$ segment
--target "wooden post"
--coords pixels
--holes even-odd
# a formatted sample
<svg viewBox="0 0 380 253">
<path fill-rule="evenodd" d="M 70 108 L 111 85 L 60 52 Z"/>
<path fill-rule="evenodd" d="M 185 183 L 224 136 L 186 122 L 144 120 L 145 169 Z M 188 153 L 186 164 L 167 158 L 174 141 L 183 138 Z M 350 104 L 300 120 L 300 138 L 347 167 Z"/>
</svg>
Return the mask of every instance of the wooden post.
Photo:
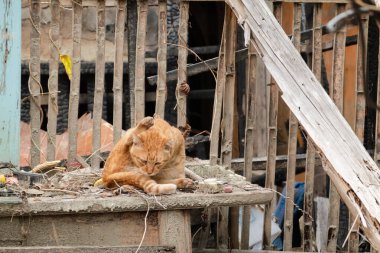
<svg viewBox="0 0 380 253">
<path fill-rule="evenodd" d="M 123 106 L 123 74 L 124 52 L 124 31 L 125 27 L 126 7 L 126 0 L 118 0 L 117 3 L 116 21 L 115 28 L 115 45 L 114 68 L 113 91 L 114 95 L 113 112 L 113 129 L 114 133 L 113 138 L 113 143 L 116 144 L 121 137 L 122 130 Z"/>
<path fill-rule="evenodd" d="M 222 105 L 225 83 L 225 64 L 224 55 L 225 57 L 224 39 L 226 31 L 226 24 L 227 20 L 224 18 L 223 30 L 220 45 L 218 64 L 216 85 L 215 86 L 215 90 L 213 110 L 212 124 L 210 136 L 210 156 L 209 161 L 210 165 L 216 165 L 218 161 L 219 138 L 220 132 L 221 117 L 222 109 Z M 222 221 L 218 219 L 218 228 L 217 230 L 218 236 L 223 229 L 227 230 L 228 221 L 222 222 L 224 221 L 223 216 L 219 214 L 219 208 L 203 210 L 209 214 L 207 222 L 210 223 L 210 217 L 214 212 L 218 217 L 222 217 Z M 209 231 L 209 226 L 207 226 L 204 231 L 201 231 L 200 239 L 199 248 L 204 248 L 207 242 Z M 229 209 L 223 209 L 226 216 Z M 219 245 L 219 238 L 216 244 Z"/>
<path fill-rule="evenodd" d="M 216 86 L 215 87 L 215 92 L 213 110 L 212 124 L 210 138 L 210 156 L 209 160 L 211 165 L 216 165 L 218 160 L 219 139 L 220 133 L 220 129 L 222 108 L 222 104 L 224 95 L 225 79 L 225 63 L 224 56 L 225 58 L 224 43 L 224 39 L 226 31 L 226 20 L 224 20 L 223 31 L 220 46 L 218 65 Z"/>
<path fill-rule="evenodd" d="M 183 210 L 165 211 L 167 210 L 158 212 L 159 232 L 159 240 L 161 245 L 174 245 L 176 249 L 176 252 L 183 253 L 192 253 L 191 234 L 190 210 Z"/>
<path fill-rule="evenodd" d="M 98 0 L 97 3 L 97 26 L 96 33 L 97 55 L 96 59 L 95 80 L 94 102 L 93 113 L 93 127 L 92 144 L 92 148 L 91 167 L 95 169 L 99 169 L 100 163 L 101 132 L 101 126 L 103 103 L 104 86 L 105 70 L 105 0 Z"/>
<path fill-rule="evenodd" d="M 333 100 L 336 105 L 341 113 L 343 112 L 343 95 L 344 73 L 345 47 L 346 32 L 345 28 L 343 28 L 337 32 L 334 37 L 333 65 L 332 87 L 332 94 Z M 330 252 L 335 252 L 336 251 L 339 223 L 340 198 L 334 185 L 330 180 L 330 191 L 329 198 L 330 202 L 329 219 L 328 239 L 327 246 L 326 250 Z M 346 10 L 346 4 L 337 4 L 337 14 L 338 14 Z"/>
<path fill-rule="evenodd" d="M 20 113 L 21 79 L 21 1 L 0 1 L 0 17 L 2 17 L 0 24 L 0 33 L 3 37 L 0 41 L 0 106 L 2 109 L 0 116 L 0 162 L 9 162 L 18 167 L 20 156 Z"/>
<path fill-rule="evenodd" d="M 158 41 L 157 64 L 158 64 L 157 69 L 157 83 L 156 100 L 156 104 L 155 113 L 159 115 L 162 118 L 164 118 L 166 98 L 167 96 L 166 73 L 167 69 L 167 9 L 167 4 L 166 0 L 159 0 L 159 12 L 158 37 Z"/>
<path fill-rule="evenodd" d="M 49 70 L 48 89 L 49 93 L 48 106 L 48 113 L 47 136 L 48 134 L 47 143 L 47 160 L 50 161 L 55 160 L 56 144 L 57 117 L 58 111 L 58 78 L 59 56 L 59 52 L 60 42 L 59 38 L 60 30 L 60 8 L 58 0 L 51 0 L 51 10 L 50 37 L 50 49 Z"/>
<path fill-rule="evenodd" d="M 273 78 L 271 78 L 269 110 L 268 134 L 267 139 L 268 137 L 267 155 L 268 159 L 266 167 L 266 174 L 265 187 L 267 188 L 274 189 L 275 187 L 274 183 L 275 179 L 276 162 L 277 146 L 277 125 L 278 103 L 278 94 L 279 96 L 278 87 Z M 276 203 L 274 198 L 265 207 L 264 215 L 263 236 L 263 249 L 270 249 L 272 241 L 271 240 L 271 225 L 273 213 Z M 273 4 L 273 11 L 274 15 L 279 23 L 280 25 L 282 22 L 282 3 L 278 2 Z"/>
<path fill-rule="evenodd" d="M 304 204 L 304 208 L 306 215 L 304 215 L 304 234 L 303 247 L 304 251 L 312 251 L 314 248 L 314 236 L 313 221 L 311 215 L 313 211 L 314 192 L 315 162 L 316 151 L 312 140 L 309 136 L 307 139 L 307 154 L 305 170 L 305 183 Z M 313 35 L 312 46 L 313 50 L 312 55 L 312 70 L 318 81 L 322 80 L 321 79 L 322 57 L 322 5 L 319 3 L 314 4 L 313 19 Z"/>
<path fill-rule="evenodd" d="M 134 115 L 135 124 L 141 120 L 145 115 L 145 43 L 147 22 L 148 2 L 147 0 L 140 0 L 138 3 L 138 21 L 137 26 L 136 49 L 136 53 L 135 76 L 135 96 Z"/>
<path fill-rule="evenodd" d="M 251 42 L 248 46 L 247 76 L 246 87 L 246 96 L 247 100 L 246 105 L 246 124 L 245 131 L 244 154 L 244 175 L 247 181 L 251 182 L 252 176 L 252 167 L 253 151 L 255 136 L 255 127 L 256 117 L 255 119 L 256 111 L 256 103 L 255 99 L 256 95 L 256 68 L 257 56 L 253 46 Z M 249 249 L 250 224 L 251 208 L 250 206 L 244 206 L 243 209 L 242 223 L 241 242 L 241 249 Z"/>
<path fill-rule="evenodd" d="M 41 88 L 40 79 L 40 11 L 41 12 L 39 0 L 32 0 L 30 8 L 30 14 L 32 25 L 30 33 L 31 44 L 30 47 L 30 59 L 29 68 L 30 74 L 28 83 L 29 87 L 30 95 L 30 116 L 31 138 L 31 146 L 30 151 L 31 161 L 31 167 L 37 166 L 40 162 L 41 151 L 40 138 L 41 116 L 41 108 L 40 93 L 42 92 Z"/>
<path fill-rule="evenodd" d="M 78 124 L 77 122 L 78 118 L 79 96 L 81 65 L 81 46 L 82 24 L 82 0 L 77 0 L 72 2 L 73 4 L 73 20 L 72 27 L 73 37 L 72 66 L 72 77 L 70 87 L 70 94 L 68 118 L 69 147 L 69 151 L 68 156 L 69 167 L 73 165 L 69 165 L 76 160 L 77 150 L 77 132 Z"/>
<path fill-rule="evenodd" d="M 298 121 L 293 113 L 291 111 L 289 121 L 289 130 L 288 153 L 287 175 L 286 188 L 285 215 L 284 220 L 284 250 L 292 250 L 293 225 L 294 195 L 295 170 L 296 160 L 297 147 L 297 143 Z M 300 41 L 301 23 L 302 9 L 300 3 L 294 3 L 294 12 L 293 35 L 293 43 L 298 52 L 300 51 Z"/>
<path fill-rule="evenodd" d="M 363 37 L 360 32 L 358 33 L 357 52 L 357 59 L 356 90 L 357 94 L 356 103 L 356 111 L 355 132 L 359 139 L 362 143 L 364 142 L 365 120 L 366 109 L 365 90 L 365 85 L 364 80 L 368 80 L 362 77 L 366 74 L 367 47 L 368 35 L 368 15 L 363 15 L 361 20 L 361 24 L 363 27 Z M 349 215 L 349 221 L 350 227 L 352 227 L 348 242 L 348 251 L 353 253 L 359 251 L 359 222 L 354 223 L 357 217 L 351 213 Z"/>
<path fill-rule="evenodd" d="M 376 226 L 380 221 L 380 214 L 376 211 L 380 201 L 380 196 L 377 188 L 380 184 L 378 168 L 358 139 L 347 122 L 316 79 L 302 58 L 294 48 L 285 33 L 273 16 L 264 0 L 258 0 L 254 2 L 245 0 L 225 0 L 228 4 L 232 6 L 241 21 L 248 25 L 251 30 L 259 51 L 267 67 L 275 79 L 282 92 L 282 98 L 301 123 L 320 151 L 326 171 L 334 183 L 339 185 L 338 189 L 341 197 L 352 213 L 358 213 L 361 220 L 367 226 L 361 226 L 366 236 L 376 249 L 380 249 L 380 235 Z"/>
<path fill-rule="evenodd" d="M 189 6 L 189 2 L 185 1 L 181 1 L 179 4 L 180 12 L 179 18 L 178 39 L 178 79 L 176 91 L 177 105 L 177 126 L 181 127 L 185 127 L 187 123 L 187 118 L 186 114 L 187 108 L 187 101 L 186 97 L 187 95 L 180 91 L 181 84 L 187 83 L 187 59 L 188 53 L 187 49 L 188 33 Z"/>
<path fill-rule="evenodd" d="M 225 16 L 226 32 L 224 37 L 225 65 L 225 85 L 223 101 L 223 116 L 222 120 L 224 123 L 222 127 L 221 154 L 221 164 L 229 168 L 231 167 L 233 138 L 234 100 L 235 102 L 235 56 L 237 33 L 237 21 L 236 17 L 230 8 L 226 7 Z M 235 220 L 230 222 L 231 226 L 230 237 L 231 235 L 231 247 L 236 249 L 238 242 L 237 243 L 238 229 L 238 221 Z M 223 249 L 228 241 L 227 230 L 219 230 L 221 237 L 217 238 Z M 228 208 L 221 208 L 224 217 L 228 214 Z M 236 214 L 236 209 L 229 210 Z M 235 216 L 230 218 L 236 218 Z"/>
<path fill-rule="evenodd" d="M 130 90 L 126 91 L 125 97 L 129 96 L 129 101 L 126 101 L 125 105 L 129 104 L 130 108 L 125 108 L 126 115 L 124 115 L 126 120 L 125 125 L 127 126 L 134 127 L 135 125 L 135 77 L 136 55 L 136 47 L 137 25 L 137 0 L 128 0 L 127 7 L 127 19 L 128 39 L 128 63 L 129 89 Z"/>
</svg>

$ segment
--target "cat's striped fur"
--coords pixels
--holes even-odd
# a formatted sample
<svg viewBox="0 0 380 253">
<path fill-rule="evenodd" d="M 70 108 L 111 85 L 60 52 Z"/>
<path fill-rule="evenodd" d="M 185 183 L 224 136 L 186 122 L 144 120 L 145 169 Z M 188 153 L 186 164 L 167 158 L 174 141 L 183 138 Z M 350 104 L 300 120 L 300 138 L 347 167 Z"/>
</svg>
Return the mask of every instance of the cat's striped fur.
<svg viewBox="0 0 380 253">
<path fill-rule="evenodd" d="M 129 129 L 123 137 L 115 146 L 106 162 L 103 173 L 103 183 L 108 187 L 126 185 L 130 185 L 142 189 L 147 193 L 152 194 L 174 194 L 177 188 L 185 188 L 192 185 L 192 180 L 185 178 L 184 172 L 185 152 L 184 139 L 180 131 L 176 128 L 171 126 L 165 121 L 159 118 L 146 117 L 138 123 L 136 127 Z"/>
</svg>

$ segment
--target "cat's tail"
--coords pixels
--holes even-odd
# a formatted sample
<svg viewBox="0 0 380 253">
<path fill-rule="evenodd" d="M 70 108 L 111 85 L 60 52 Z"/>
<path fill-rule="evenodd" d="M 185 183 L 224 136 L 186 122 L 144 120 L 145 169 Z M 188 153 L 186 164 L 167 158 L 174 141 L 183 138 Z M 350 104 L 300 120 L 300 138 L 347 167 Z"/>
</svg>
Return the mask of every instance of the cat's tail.
<svg viewBox="0 0 380 253">
<path fill-rule="evenodd" d="M 112 187 L 116 186 L 129 185 L 142 189 L 149 194 L 172 194 L 176 192 L 177 186 L 174 184 L 159 184 L 148 176 L 144 175 L 140 173 L 132 172 L 119 172 L 109 175 L 103 175 L 103 181 L 106 187 Z"/>
</svg>

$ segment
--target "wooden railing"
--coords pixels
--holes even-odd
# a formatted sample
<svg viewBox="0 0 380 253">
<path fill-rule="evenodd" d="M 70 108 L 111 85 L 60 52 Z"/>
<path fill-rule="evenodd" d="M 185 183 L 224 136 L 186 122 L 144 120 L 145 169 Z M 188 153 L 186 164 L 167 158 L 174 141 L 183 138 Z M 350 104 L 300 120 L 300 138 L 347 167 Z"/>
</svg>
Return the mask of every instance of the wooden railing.
<svg viewBox="0 0 380 253">
<path fill-rule="evenodd" d="M 48 119 L 47 127 L 48 137 L 47 160 L 55 159 L 58 105 L 58 73 L 60 50 L 60 13 L 62 8 L 70 8 L 73 14 L 72 25 L 71 83 L 70 88 L 68 126 L 69 138 L 68 164 L 77 160 L 77 144 L 79 95 L 81 72 L 81 51 L 82 11 L 84 7 L 93 6 L 97 7 L 95 91 L 93 112 L 92 167 L 99 168 L 102 106 L 104 93 L 105 45 L 105 7 L 116 8 L 115 25 L 115 43 L 113 91 L 114 98 L 113 113 L 114 143 L 121 138 L 123 107 L 123 51 L 125 23 L 129 1 L 123 0 L 96 1 L 92 0 L 50 0 L 51 19 L 49 34 L 50 41 Z M 279 23 L 292 22 L 290 28 L 294 47 L 305 56 L 317 80 L 322 81 L 323 66 L 331 66 L 331 70 L 326 68 L 327 74 L 332 73 L 328 84 L 330 95 L 341 112 L 346 114 L 355 113 L 355 119 L 351 124 L 359 139 L 363 142 L 366 111 L 365 86 L 362 77 L 365 71 L 366 53 L 362 41 L 367 45 L 368 16 L 361 16 L 364 27 L 363 40 L 359 34 L 353 37 L 357 42 L 357 55 L 345 58 L 346 42 L 346 27 L 328 38 L 323 36 L 323 6 L 328 4 L 332 8 L 336 8 L 336 13 L 343 12 L 347 7 L 347 0 L 328 1 L 277 1 L 273 2 L 273 12 Z M 280 100 L 279 89 L 274 79 L 256 71 L 263 65 L 253 39 L 248 45 L 245 104 L 246 121 L 244 145 L 244 174 L 249 182 L 252 177 L 252 158 L 264 155 L 267 157 L 265 187 L 275 189 L 276 160 L 279 128 L 289 128 L 288 138 L 286 190 L 287 192 L 284 232 L 284 250 L 292 250 L 295 171 L 296 167 L 297 141 L 302 140 L 300 126 L 295 116 L 291 113 L 283 117 L 289 120 L 289 126 L 279 125 L 279 108 L 286 105 Z M 231 169 L 233 145 L 239 145 L 233 140 L 236 98 L 243 95 L 236 92 L 235 52 L 236 48 L 237 19 L 232 10 L 226 5 L 223 33 L 220 45 L 210 140 L 210 164 L 221 164 Z M 32 168 L 40 163 L 41 90 L 40 77 L 40 37 L 41 1 L 32 0 L 30 4 L 30 20 L 32 24 L 29 68 L 30 72 L 29 84 L 31 105 L 30 109 L 32 134 L 30 155 Z M 131 126 L 145 116 L 145 41 L 149 0 L 139 0 L 136 34 L 135 62 L 129 73 L 130 87 L 133 91 L 130 98 Z M 189 6 L 192 1 L 179 1 L 180 17 L 178 36 L 178 76 L 175 96 L 177 100 L 177 126 L 184 127 L 188 124 L 186 94 L 182 89 L 187 83 Z M 321 166 L 315 166 L 316 152 L 315 146 L 309 136 L 305 135 L 306 142 L 305 189 L 303 212 L 309 215 L 304 215 L 304 235 L 302 247 L 304 251 L 314 251 L 315 231 L 315 221 L 312 217 L 315 188 L 325 188 L 325 182 L 314 184 L 316 172 L 321 173 Z M 221 208 L 218 212 L 218 232 L 217 245 L 221 248 L 225 247 L 249 249 L 250 207 L 244 207 L 241 241 L 238 237 L 239 208 Z M 167 37 L 166 17 L 167 13 L 166 1 L 158 0 L 158 35 L 156 108 L 154 112 L 164 118 L 167 89 Z M 330 206 L 327 251 L 335 251 L 337 247 L 339 221 L 340 199 L 334 185 L 331 184 L 329 194 Z M 265 209 L 263 243 L 265 249 L 271 248 L 271 223 L 273 211 L 276 204 L 274 199 Z M 313 5 L 312 27 L 308 32 L 301 27 L 302 5 L 305 3 Z M 348 245 L 349 252 L 357 252 L 358 248 L 359 231 L 358 224 L 353 224 L 355 217 L 349 216 L 352 228 Z M 349 61 L 356 61 L 355 77 L 356 81 L 345 80 L 345 64 Z M 353 100 L 344 99 L 345 83 L 350 83 L 356 86 Z M 377 123 L 379 117 L 378 110 L 376 115 L 375 150 L 375 158 L 378 159 L 379 127 Z M 348 103 L 354 103 L 354 111 L 345 111 Z M 261 138 L 268 140 L 262 145 L 257 145 L 256 140 Z M 284 16 L 289 10 L 293 10 L 293 17 Z M 267 114 L 267 120 L 261 120 L 258 115 Z M 134 55 L 131 51 L 128 58 L 133 62 Z M 266 97 L 262 98 L 262 90 L 266 91 Z M 330 64 L 326 64 L 328 57 L 332 59 Z M 229 229 L 227 216 L 231 220 Z"/>
</svg>

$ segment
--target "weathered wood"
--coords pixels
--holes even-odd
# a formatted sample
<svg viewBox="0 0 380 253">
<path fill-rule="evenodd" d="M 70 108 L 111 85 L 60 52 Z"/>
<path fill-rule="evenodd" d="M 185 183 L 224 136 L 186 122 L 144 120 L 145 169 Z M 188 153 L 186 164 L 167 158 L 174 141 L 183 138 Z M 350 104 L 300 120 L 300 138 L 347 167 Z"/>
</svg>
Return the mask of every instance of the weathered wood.
<svg viewBox="0 0 380 253">
<path fill-rule="evenodd" d="M 380 154 L 380 110 L 376 110 L 376 120 L 375 139 L 374 156 L 374 160 L 379 166 Z M 380 75 L 378 75 L 377 84 L 377 104 L 376 102 L 377 108 L 380 108 Z M 379 63 L 377 72 L 380 73 L 380 65 Z M 379 41 L 380 39 L 380 33 L 379 35 Z M 379 45 L 379 51 L 380 49 L 380 43 Z"/>
<path fill-rule="evenodd" d="M 187 64 L 187 77 L 191 76 L 208 71 L 216 69 L 219 69 L 218 65 L 219 63 L 219 57 L 215 57 L 204 61 L 192 64 Z M 167 82 L 177 80 L 178 70 L 179 69 L 175 69 L 167 72 L 166 71 L 166 76 Z M 237 51 L 236 52 L 235 60 L 238 62 L 246 58 L 247 54 L 247 49 L 245 48 Z M 154 76 L 147 77 L 147 79 L 150 85 L 152 85 L 156 84 L 158 80 L 158 76 L 156 75 L 152 75 Z M 222 48 L 222 45 L 219 47 Z M 190 50 L 194 51 L 193 49 Z"/>
<path fill-rule="evenodd" d="M 307 154 L 305 170 L 305 182 L 304 205 L 304 209 L 305 213 L 311 215 L 304 215 L 304 226 L 303 249 L 305 251 L 314 251 L 314 233 L 313 220 L 311 216 L 313 212 L 314 192 L 315 168 L 315 159 L 316 151 L 312 140 L 309 136 L 307 139 Z M 322 31 L 321 27 L 322 23 L 322 4 L 315 4 L 313 11 L 313 36 L 312 45 L 313 49 L 312 58 L 312 70 L 314 74 L 318 81 L 321 81 L 322 59 Z"/>
<path fill-rule="evenodd" d="M 162 211 L 158 213 L 159 231 L 160 244 L 167 245 L 174 245 L 177 252 L 190 253 L 192 252 L 191 231 L 190 210 L 183 210 L 179 211 L 177 210 L 171 211 Z"/>
<path fill-rule="evenodd" d="M 186 94 L 180 91 L 180 86 L 183 84 L 187 84 L 187 59 L 188 53 L 187 49 L 188 33 L 189 6 L 189 3 L 185 1 L 181 1 L 179 5 L 180 12 L 179 17 L 178 40 L 178 78 L 176 91 L 177 107 L 177 126 L 182 127 L 186 126 L 187 122 L 187 118 L 186 114 L 187 110 L 187 103 Z"/>
<path fill-rule="evenodd" d="M 116 144 L 121 137 L 122 131 L 123 105 L 123 66 L 124 44 L 124 35 L 126 12 L 126 0 L 119 0 L 117 3 L 117 7 L 115 29 L 115 48 L 114 65 L 113 88 L 114 101 L 113 102 L 113 143 Z"/>
<path fill-rule="evenodd" d="M 366 111 L 365 85 L 364 81 L 366 80 L 365 75 L 367 75 L 366 70 L 367 49 L 368 33 L 368 15 L 361 15 L 361 25 L 363 29 L 363 35 L 359 32 L 358 36 L 357 51 L 356 92 L 356 113 L 355 128 L 355 132 L 362 144 L 364 141 L 365 121 Z M 359 251 L 359 223 L 355 221 L 357 217 L 350 213 L 349 216 L 349 222 L 351 229 L 351 233 L 349 234 L 348 247 L 348 251 L 353 253 Z"/>
<path fill-rule="evenodd" d="M 252 176 L 252 167 L 253 151 L 255 136 L 254 137 L 255 124 L 256 106 L 255 102 L 256 88 L 256 64 L 257 60 L 256 55 L 254 52 L 254 47 L 251 42 L 248 46 L 247 76 L 246 87 L 246 123 L 245 130 L 244 153 L 244 176 L 246 177 L 247 181 L 251 182 Z M 251 216 L 251 207 L 246 205 L 243 209 L 242 225 L 241 240 L 241 249 L 249 249 L 250 218 Z"/>
<path fill-rule="evenodd" d="M 135 253 L 138 247 L 136 246 L 42 246 L 40 247 L 8 247 L 0 248 L 0 253 L 61 253 L 91 253 L 95 252 L 100 253 Z M 139 251 L 146 253 L 172 253 L 176 252 L 175 248 L 171 246 L 142 246 Z"/>
<path fill-rule="evenodd" d="M 49 32 L 51 41 L 50 44 L 49 74 L 48 85 L 49 98 L 48 101 L 48 112 L 47 119 L 48 117 L 47 130 L 47 160 L 50 161 L 55 160 L 56 144 L 57 123 L 58 107 L 58 79 L 59 57 L 59 52 L 60 42 L 59 38 L 60 30 L 60 8 L 58 0 L 51 0 L 51 19 L 50 28 Z"/>
<path fill-rule="evenodd" d="M 159 16 L 158 31 L 158 41 L 157 64 L 157 83 L 156 98 L 156 102 L 155 113 L 164 119 L 165 108 L 165 104 L 167 96 L 166 74 L 167 68 L 167 9 L 167 5 L 166 0 L 159 0 L 159 11 L 158 18 Z"/>
<path fill-rule="evenodd" d="M 3 230 L 0 231 L 2 246 L 25 246 L 29 247 L 48 246 L 119 246 L 138 245 L 143 236 L 145 227 L 145 216 L 146 212 L 138 212 L 126 212 L 84 213 L 78 214 L 74 213 L 61 215 L 41 215 L 33 213 L 30 218 L 21 216 L 5 217 L 0 217 L 0 223 Z M 146 219 L 147 223 L 147 229 L 144 239 L 145 245 L 167 245 L 174 246 L 169 244 L 159 244 L 158 212 L 153 210 Z"/>
<path fill-rule="evenodd" d="M 218 160 L 219 139 L 220 135 L 220 126 L 221 122 L 222 106 L 224 94 L 225 80 L 225 62 L 224 57 L 225 59 L 224 37 L 226 36 L 226 19 L 223 26 L 223 31 L 221 41 L 221 45 L 219 55 L 217 76 L 214 99 L 213 112 L 211 129 L 210 138 L 210 165 L 216 165 Z"/>
<path fill-rule="evenodd" d="M 274 189 L 275 187 L 274 183 L 275 179 L 276 164 L 277 142 L 277 125 L 278 103 L 278 97 L 279 95 L 278 88 L 272 76 L 271 81 L 269 100 L 269 108 L 268 135 L 268 139 L 267 154 L 268 160 L 266 166 L 266 174 L 265 187 L 267 188 Z M 272 217 L 276 203 L 274 199 L 265 206 L 264 214 L 263 235 L 263 249 L 270 249 L 272 242 L 271 237 L 271 233 Z M 273 12 L 276 19 L 281 25 L 282 21 L 282 3 L 274 3 L 273 8 Z"/>
<path fill-rule="evenodd" d="M 223 36 L 224 51 L 225 53 L 225 84 L 223 96 L 223 105 L 222 118 L 223 124 L 221 128 L 221 165 L 231 168 L 233 137 L 234 104 L 235 98 L 235 55 L 237 36 L 237 20 L 231 9 L 226 6 L 225 15 L 225 36 Z M 229 225 L 222 222 L 228 222 L 228 217 L 232 218 L 229 213 L 230 212 L 236 213 L 236 210 L 231 210 L 229 211 L 225 209 L 220 211 L 224 219 L 219 219 L 218 237 L 219 247 L 222 248 L 226 247 L 228 242 L 228 229 L 225 229 Z M 231 231 L 236 228 L 236 225 L 230 227 L 230 235 L 231 245 L 228 247 L 236 248 L 236 237 L 238 236 L 238 231 Z M 229 224 L 234 224 L 239 222 L 234 219 L 235 223 L 232 220 Z M 231 238 L 233 235 L 235 238 Z M 232 245 L 233 241 L 234 245 Z"/>
<path fill-rule="evenodd" d="M 129 86 L 129 90 L 125 92 L 125 97 L 129 96 L 129 108 L 125 108 L 126 113 L 129 109 L 129 113 L 124 114 L 125 122 L 126 126 L 134 127 L 135 125 L 135 75 L 136 67 L 135 69 L 136 63 L 136 48 L 137 26 L 137 15 L 138 17 L 137 11 L 138 7 L 137 6 L 137 0 L 129 0 L 127 6 L 127 23 L 128 37 L 128 54 Z M 128 102 L 126 101 L 125 106 Z"/>
<path fill-rule="evenodd" d="M 253 171 L 266 170 L 268 158 L 266 156 L 264 157 L 254 157 L 252 160 L 252 167 Z M 241 174 L 245 173 L 244 172 L 244 158 L 234 158 L 236 159 L 232 159 L 231 168 L 234 172 Z M 287 167 L 288 156 L 286 155 L 279 155 L 281 156 L 276 156 L 276 170 L 283 169 Z M 296 157 L 296 167 L 305 167 L 306 165 L 306 155 L 304 154 L 297 154 Z M 195 166 L 203 164 L 210 164 L 210 160 L 197 160 L 193 162 L 188 162 L 187 161 L 186 166 L 192 167 L 190 166 Z M 318 156 L 315 157 L 316 161 L 315 167 L 316 166 L 321 166 L 321 162 Z"/>
<path fill-rule="evenodd" d="M 82 0 L 77 0 L 73 6 L 72 33 L 73 40 L 72 63 L 72 77 L 70 87 L 70 91 L 68 119 L 69 146 L 68 159 L 69 165 L 76 160 L 77 150 L 78 113 L 79 99 L 80 78 L 81 60 L 81 46 L 82 24 Z"/>
<path fill-rule="evenodd" d="M 41 155 L 40 148 L 41 147 L 40 140 L 41 112 L 40 93 L 42 93 L 42 89 L 40 81 L 40 42 L 41 38 L 40 31 L 40 16 L 41 10 L 40 5 L 40 1 L 36 0 L 32 0 L 30 8 L 30 19 L 33 28 L 30 31 L 30 37 L 31 41 L 30 50 L 30 61 L 29 66 L 30 74 L 28 83 L 30 95 L 30 119 L 31 135 L 31 139 L 30 158 L 31 166 L 35 166 L 40 163 L 40 157 Z"/>
<path fill-rule="evenodd" d="M 298 121 L 294 114 L 290 111 L 289 122 L 289 128 L 288 151 L 288 164 L 287 169 L 286 192 L 285 208 L 284 225 L 284 250 L 292 250 L 293 226 L 294 194 L 295 172 L 297 145 Z M 294 11 L 293 34 L 293 42 L 294 46 L 299 53 L 300 50 L 300 38 L 302 10 L 302 7 L 300 3 L 294 3 L 293 7 Z"/>
<path fill-rule="evenodd" d="M 94 102 L 93 111 L 93 126 L 92 145 L 92 149 L 91 166 L 95 169 L 99 169 L 100 164 L 100 160 L 101 134 L 101 126 L 103 103 L 104 88 L 105 70 L 105 0 L 99 0 L 97 8 L 97 23 L 96 32 L 97 54 L 96 59 L 95 82 Z"/>
<path fill-rule="evenodd" d="M 221 131 L 222 135 L 221 144 L 221 164 L 229 168 L 231 167 L 232 153 L 232 146 L 233 124 L 234 105 L 235 95 L 235 54 L 234 54 L 236 46 L 236 18 L 231 10 L 227 7 L 225 17 L 226 23 L 226 32 L 224 37 L 225 59 L 225 84 L 223 96 L 223 115 L 222 119 L 223 123 Z"/>
<path fill-rule="evenodd" d="M 0 18 L 1 16 L 0 29 L 1 36 L 0 43 L 0 108 L 2 108 L 0 119 L 0 163 L 12 163 L 17 169 L 20 159 L 20 114 L 21 80 L 21 30 L 21 1 L 0 1 Z"/>
<path fill-rule="evenodd" d="M 134 88 L 135 92 L 134 97 L 134 119 L 135 123 L 139 122 L 145 115 L 145 43 L 147 22 L 148 2 L 147 0 L 138 0 L 138 21 L 137 25 L 136 48 L 136 53 L 135 76 L 135 84 Z"/>
<path fill-rule="evenodd" d="M 157 199 L 149 196 L 145 199 L 138 195 L 128 196 L 118 196 L 110 198 L 98 198 L 97 196 L 85 197 L 78 197 L 74 199 L 66 199 L 63 202 L 61 197 L 52 198 L 48 197 L 44 198 L 29 198 L 21 204 L 17 205 L 0 205 L 0 216 L 24 215 L 37 213 L 40 215 L 48 215 L 70 213 L 85 213 L 137 211 L 146 211 L 148 206 L 147 203 L 148 201 L 151 210 L 160 210 L 189 209 L 209 207 L 250 205 L 261 204 L 266 203 L 271 200 L 273 196 L 273 192 L 267 189 L 259 188 L 257 190 L 249 191 L 240 191 L 236 190 L 231 193 L 205 194 L 203 193 L 179 193 L 168 196 L 158 196 Z"/>
<path fill-rule="evenodd" d="M 343 96 L 344 74 L 345 48 L 345 41 L 346 31 L 344 27 L 334 34 L 334 39 L 333 60 L 332 79 L 332 83 L 330 89 L 330 96 L 332 96 L 333 100 L 337 107 L 340 112 L 343 113 Z M 329 217 L 329 222 L 328 239 L 327 246 L 326 250 L 330 252 L 335 252 L 336 251 L 338 235 L 339 223 L 340 199 L 338 194 L 336 190 L 336 186 L 330 180 L 330 187 L 329 198 L 330 202 Z M 346 4 L 337 4 L 337 14 L 344 12 L 346 8 Z"/>
<path fill-rule="evenodd" d="M 380 184 L 379 171 L 376 165 L 355 135 L 348 124 L 318 82 L 300 56 L 296 52 L 283 31 L 273 17 L 265 2 L 261 0 L 255 1 L 255 4 L 246 0 L 225 0 L 233 7 L 241 22 L 245 22 L 253 33 L 259 51 L 262 55 L 267 67 L 274 77 L 283 93 L 282 97 L 292 111 L 300 121 L 320 151 L 332 165 L 326 170 L 334 183 L 339 186 L 340 195 L 351 209 L 357 211 L 363 226 L 363 230 L 374 247 L 380 248 L 380 236 L 377 228 L 380 220 L 380 213 L 376 211 L 380 198 L 378 188 Z"/>
</svg>

